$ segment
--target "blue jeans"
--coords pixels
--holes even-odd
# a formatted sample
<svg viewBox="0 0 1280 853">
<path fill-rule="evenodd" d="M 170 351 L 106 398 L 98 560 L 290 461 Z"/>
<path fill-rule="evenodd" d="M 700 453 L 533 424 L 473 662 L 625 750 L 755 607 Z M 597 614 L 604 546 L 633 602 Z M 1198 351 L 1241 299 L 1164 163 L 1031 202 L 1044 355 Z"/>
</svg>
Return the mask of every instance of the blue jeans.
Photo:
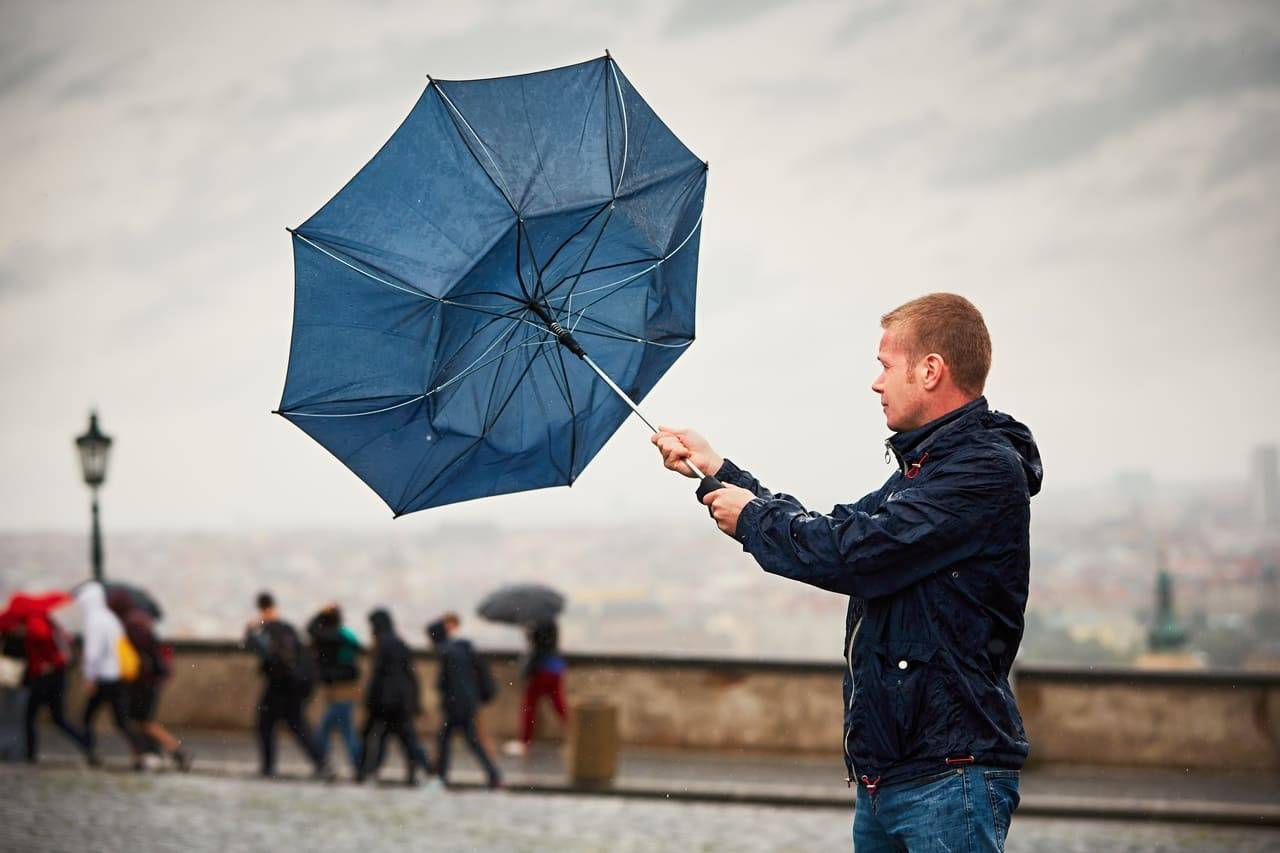
<svg viewBox="0 0 1280 853">
<path fill-rule="evenodd" d="M 327 759 L 330 740 L 333 733 L 336 729 L 345 744 L 352 767 L 358 770 L 361 766 L 361 748 L 354 729 L 353 701 L 333 701 L 328 704 L 320 726 L 318 739 L 322 759 Z"/>
<path fill-rule="evenodd" d="M 1019 803 L 1019 771 L 971 765 L 946 771 L 923 779 L 879 788 L 873 795 L 862 785 L 858 787 L 853 827 L 853 840 L 855 853 L 901 853 L 942 853 L 946 851 L 966 851 L 970 853 L 1002 852 L 1012 816 Z"/>
</svg>

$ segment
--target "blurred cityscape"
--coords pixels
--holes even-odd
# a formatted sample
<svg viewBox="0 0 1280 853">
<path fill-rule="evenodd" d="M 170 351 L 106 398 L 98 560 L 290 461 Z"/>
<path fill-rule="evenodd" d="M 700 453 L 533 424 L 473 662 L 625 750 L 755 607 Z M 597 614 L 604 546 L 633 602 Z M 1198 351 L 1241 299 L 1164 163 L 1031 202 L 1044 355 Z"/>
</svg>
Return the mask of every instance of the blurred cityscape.
<svg viewBox="0 0 1280 853">
<path fill-rule="evenodd" d="M 389 605 L 411 640 L 421 643 L 417 628 L 446 609 L 469 615 L 483 595 L 503 582 L 538 581 L 559 587 L 571 600 L 562 627 L 566 649 L 583 652 L 816 660 L 840 659 L 845 599 L 764 574 L 734 545 L 703 526 L 658 530 L 644 525 L 525 530 L 482 526 L 433 526 L 428 522 L 382 534 L 368 532 L 154 533 L 106 531 L 107 576 L 150 588 L 166 609 L 163 626 L 170 637 L 234 638 L 251 614 L 252 596 L 260 589 L 276 590 L 288 618 L 299 622 L 327 601 L 341 602 L 357 629 L 373 606 Z M 1157 622 L 1185 665 L 1280 669 L 1280 494 L 1274 445 L 1253 451 L 1251 483 L 1175 484 L 1156 481 L 1144 470 L 1128 471 L 1096 489 L 1050 490 L 1033 502 L 1032 591 L 1021 663 L 1127 664 L 1148 661 Z M 88 575 L 86 536 L 66 533 L 0 533 L 0 591 L 70 585 Z M 465 629 L 485 647 L 516 649 L 522 644 L 516 632 L 470 618 Z M 1163 615 L 1156 611 L 1157 578 L 1163 570 L 1171 579 L 1172 609 Z"/>
</svg>

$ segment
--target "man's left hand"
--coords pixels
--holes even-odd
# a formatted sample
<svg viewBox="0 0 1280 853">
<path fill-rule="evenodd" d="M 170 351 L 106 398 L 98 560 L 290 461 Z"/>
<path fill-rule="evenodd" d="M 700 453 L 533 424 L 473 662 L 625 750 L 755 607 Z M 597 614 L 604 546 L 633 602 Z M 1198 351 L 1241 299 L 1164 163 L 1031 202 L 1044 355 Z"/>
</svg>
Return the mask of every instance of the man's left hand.
<svg viewBox="0 0 1280 853">
<path fill-rule="evenodd" d="M 743 508 L 756 496 L 748 490 L 732 485 L 725 484 L 721 489 L 711 492 L 704 497 L 703 503 L 709 507 L 719 529 L 727 535 L 735 536 L 739 517 Z"/>
</svg>

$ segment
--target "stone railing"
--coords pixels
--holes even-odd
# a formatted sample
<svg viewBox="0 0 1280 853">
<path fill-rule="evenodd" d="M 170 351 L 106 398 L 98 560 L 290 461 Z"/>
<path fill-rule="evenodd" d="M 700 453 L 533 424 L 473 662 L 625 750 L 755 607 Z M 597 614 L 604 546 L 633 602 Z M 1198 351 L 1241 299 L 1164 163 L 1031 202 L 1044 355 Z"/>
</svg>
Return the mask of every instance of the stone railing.
<svg viewBox="0 0 1280 853">
<path fill-rule="evenodd" d="M 1033 761 L 1280 771 L 1280 673 L 1230 672 L 1160 672 L 1113 668 L 1026 667 L 1017 670 L 1015 687 L 1033 746 Z M 566 683 L 570 699 L 599 695 L 620 708 L 620 736 L 624 744 L 685 748 L 841 754 L 841 664 L 608 655 L 566 655 L 569 667 Z M 251 726 L 259 686 L 254 658 L 232 643 L 189 641 L 176 643 L 174 676 L 164 689 L 159 718 L 177 728 L 246 728 Z M 486 654 L 501 688 L 498 699 L 483 712 L 486 729 L 496 738 L 512 737 L 517 730 L 521 688 L 515 653 Z M 419 652 L 417 664 L 430 720 L 435 718 L 435 661 L 431 653 Z M 539 721 L 540 735 L 558 739 L 560 727 L 544 706 Z"/>
</svg>

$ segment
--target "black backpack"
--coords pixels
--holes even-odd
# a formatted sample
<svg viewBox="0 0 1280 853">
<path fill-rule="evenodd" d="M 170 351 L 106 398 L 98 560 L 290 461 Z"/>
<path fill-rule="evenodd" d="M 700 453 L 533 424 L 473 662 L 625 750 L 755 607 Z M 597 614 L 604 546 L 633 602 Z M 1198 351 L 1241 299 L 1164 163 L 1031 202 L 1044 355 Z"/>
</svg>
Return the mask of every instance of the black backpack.
<svg viewBox="0 0 1280 853">
<path fill-rule="evenodd" d="M 477 693 L 481 704 L 488 704 L 497 696 L 497 686 L 489 666 L 481 657 L 472 650 L 470 650 L 476 677 Z"/>
<path fill-rule="evenodd" d="M 287 684 L 293 687 L 304 697 L 310 695 L 314 678 L 314 666 L 310 655 L 290 626 L 281 622 L 270 622 L 263 625 L 261 630 L 260 651 L 262 671 L 269 681 L 278 684 Z"/>
</svg>

